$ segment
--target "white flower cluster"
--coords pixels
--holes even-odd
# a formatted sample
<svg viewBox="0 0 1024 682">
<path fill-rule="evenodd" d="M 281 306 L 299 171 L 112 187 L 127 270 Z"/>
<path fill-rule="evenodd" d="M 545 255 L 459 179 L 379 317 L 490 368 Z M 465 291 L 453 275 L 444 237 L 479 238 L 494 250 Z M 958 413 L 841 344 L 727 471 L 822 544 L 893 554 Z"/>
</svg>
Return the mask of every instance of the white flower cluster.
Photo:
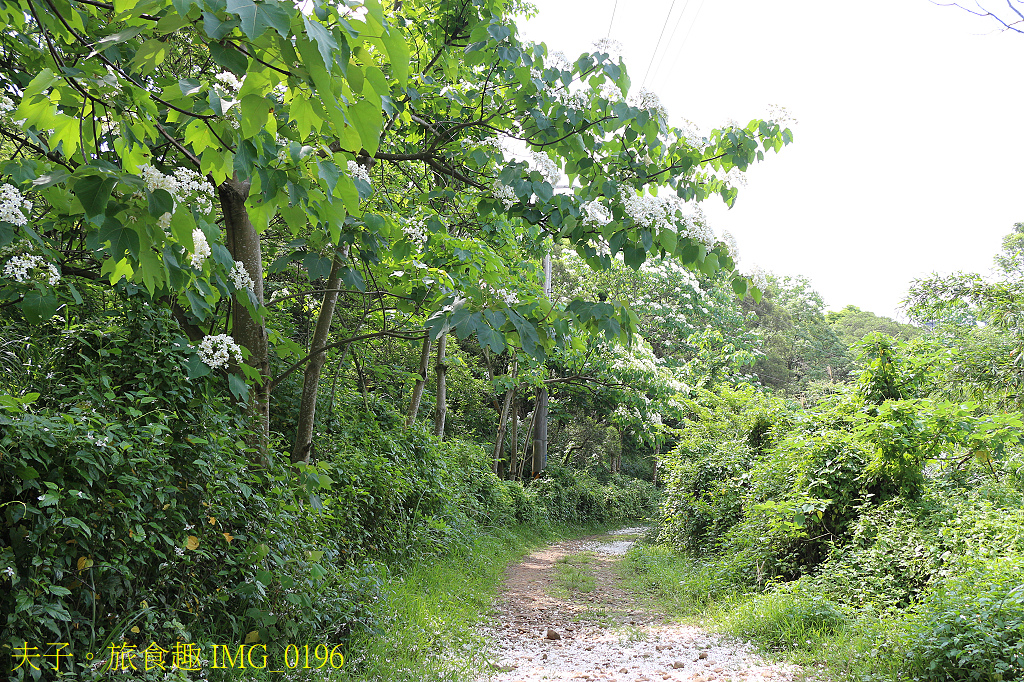
<svg viewBox="0 0 1024 682">
<path fill-rule="evenodd" d="M 553 186 L 557 185 L 558 181 L 561 177 L 561 172 L 557 164 L 544 152 L 534 151 L 531 155 L 534 169 L 539 171 L 545 180 Z"/>
<path fill-rule="evenodd" d="M 276 142 L 279 148 L 277 154 L 277 163 L 282 164 L 288 162 L 290 155 L 290 141 L 280 136 L 276 136 Z"/>
<path fill-rule="evenodd" d="M 571 92 L 567 91 L 562 91 L 559 98 L 562 104 L 568 108 L 582 111 L 590 109 L 591 102 L 588 96 L 582 91 Z"/>
<path fill-rule="evenodd" d="M 686 213 L 687 205 L 676 195 L 666 194 L 655 196 L 638 192 L 629 186 L 622 188 L 621 197 L 625 210 L 636 224 L 647 228 L 670 229 L 674 227 L 681 236 L 689 237 L 704 244 L 708 249 L 713 248 L 715 241 L 714 235 L 707 226 L 703 213 L 699 207 L 693 207 L 691 214 Z"/>
<path fill-rule="evenodd" d="M 228 366 L 233 356 L 237 362 L 242 362 L 242 355 L 240 347 L 236 344 L 231 336 L 223 334 L 212 336 L 206 336 L 200 343 L 198 349 L 199 358 L 205 364 L 214 369 Z"/>
<path fill-rule="evenodd" d="M 27 225 L 27 217 L 24 213 L 32 210 L 32 202 L 25 200 L 19 190 L 13 186 L 8 184 L 0 185 L 0 222 L 4 222 L 19 226 Z"/>
<path fill-rule="evenodd" d="M 348 172 L 353 179 L 360 179 L 369 184 L 371 183 L 370 177 L 365 167 L 355 161 L 351 160 L 347 162 Z"/>
<path fill-rule="evenodd" d="M 611 102 L 622 100 L 622 94 L 617 85 L 610 81 L 606 81 L 599 87 L 598 96 Z"/>
<path fill-rule="evenodd" d="M 211 254 L 211 250 L 205 234 L 201 229 L 195 228 L 192 233 L 194 245 L 193 253 L 190 259 L 191 265 L 196 269 L 201 270 L 205 261 Z"/>
<path fill-rule="evenodd" d="M 765 117 L 766 120 L 774 122 L 782 128 L 786 128 L 790 126 L 799 123 L 787 108 L 776 104 L 770 104 Z"/>
<path fill-rule="evenodd" d="M 608 38 L 604 38 L 593 42 L 592 45 L 595 52 L 608 54 L 611 60 L 616 60 L 620 55 L 622 51 L 622 45 L 619 41 Z"/>
<path fill-rule="evenodd" d="M 495 181 L 492 190 L 492 194 L 503 203 L 506 209 L 511 208 L 511 206 L 518 202 L 518 198 L 513 189 L 499 181 Z"/>
<path fill-rule="evenodd" d="M 270 297 L 270 302 L 274 302 L 280 300 L 291 297 L 292 293 L 286 286 L 280 289 L 273 292 Z"/>
<path fill-rule="evenodd" d="M 214 87 L 221 95 L 225 94 L 231 96 L 236 95 L 244 83 L 244 78 L 238 79 L 232 72 L 221 72 L 215 76 L 215 80 Z"/>
<path fill-rule="evenodd" d="M 730 231 L 723 231 L 721 238 L 721 240 L 727 247 L 729 254 L 735 263 L 738 264 L 740 259 L 739 258 L 738 248 L 736 240 Z"/>
<path fill-rule="evenodd" d="M 660 114 L 663 118 L 667 118 L 667 111 L 662 104 L 658 95 L 652 91 L 646 88 L 641 88 L 636 94 L 631 96 L 629 102 L 630 105 L 638 108 L 652 110 Z"/>
<path fill-rule="evenodd" d="M 680 130 L 683 139 L 691 146 L 701 149 L 705 147 L 707 143 L 706 138 L 698 125 L 686 119 L 684 126 Z"/>
<path fill-rule="evenodd" d="M 244 264 L 240 261 L 235 261 L 229 275 L 229 279 L 236 290 L 243 290 L 245 289 L 254 290 L 255 286 L 251 277 L 245 268 Z"/>
<path fill-rule="evenodd" d="M 753 265 L 750 269 L 747 276 L 758 289 L 765 291 L 768 286 L 768 274 L 764 269 L 757 265 Z"/>
<path fill-rule="evenodd" d="M 4 277 L 12 279 L 20 283 L 24 283 L 30 280 L 29 272 L 33 270 L 41 270 L 51 286 L 55 285 L 61 280 L 61 275 L 56 266 L 46 261 L 40 256 L 27 254 L 15 256 L 8 261 L 3 270 Z"/>
<path fill-rule="evenodd" d="M 149 164 L 142 164 L 138 168 L 148 191 L 152 192 L 159 188 L 168 192 L 174 201 L 175 207 L 184 203 L 193 203 L 201 213 L 208 215 L 213 212 L 214 189 L 201 174 L 186 168 L 177 168 L 172 175 L 165 175 Z"/>
<path fill-rule="evenodd" d="M 7 117 L 17 108 L 13 101 L 8 97 L 4 95 L 0 95 L 0 117 Z"/>
<path fill-rule="evenodd" d="M 417 244 L 424 242 L 426 238 L 427 232 L 425 221 L 422 217 L 409 217 L 402 227 L 403 231 L 410 241 Z"/>
<path fill-rule="evenodd" d="M 600 203 L 600 201 L 595 199 L 581 205 L 580 209 L 586 223 L 594 223 L 598 225 L 607 225 L 611 220 L 611 215 L 607 207 Z"/>
<path fill-rule="evenodd" d="M 560 51 L 555 51 L 548 54 L 544 59 L 544 68 L 554 68 L 563 71 L 569 71 L 572 69 L 572 65 L 564 53 Z"/>
</svg>

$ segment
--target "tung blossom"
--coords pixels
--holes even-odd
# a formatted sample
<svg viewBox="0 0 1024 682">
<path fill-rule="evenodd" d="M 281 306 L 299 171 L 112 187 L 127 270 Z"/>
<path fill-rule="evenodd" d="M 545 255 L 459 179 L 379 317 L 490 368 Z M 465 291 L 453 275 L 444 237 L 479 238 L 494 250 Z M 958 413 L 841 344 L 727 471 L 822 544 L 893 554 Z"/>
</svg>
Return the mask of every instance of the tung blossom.
<svg viewBox="0 0 1024 682">
<path fill-rule="evenodd" d="M 27 224 L 27 219 L 26 212 L 32 211 L 32 202 L 25 200 L 19 190 L 10 184 L 4 184 L 0 186 L 0 222 L 5 222 L 17 226 L 23 226 Z"/>
<path fill-rule="evenodd" d="M 3 270 L 3 276 L 21 283 L 29 282 L 32 278 L 29 273 L 34 270 L 39 270 L 51 286 L 57 285 L 61 278 L 60 272 L 54 264 L 46 262 L 41 256 L 26 254 L 15 256 L 8 261 Z"/>
<path fill-rule="evenodd" d="M 211 250 L 205 234 L 201 229 L 197 228 L 193 230 L 192 236 L 194 244 L 193 254 L 190 259 L 191 265 L 195 268 L 201 270 L 205 261 L 211 254 Z"/>
<path fill-rule="evenodd" d="M 200 343 L 197 351 L 200 359 L 203 363 L 214 369 L 228 366 L 232 358 L 237 362 L 242 362 L 242 355 L 241 350 L 230 335 L 207 335 Z"/>
</svg>

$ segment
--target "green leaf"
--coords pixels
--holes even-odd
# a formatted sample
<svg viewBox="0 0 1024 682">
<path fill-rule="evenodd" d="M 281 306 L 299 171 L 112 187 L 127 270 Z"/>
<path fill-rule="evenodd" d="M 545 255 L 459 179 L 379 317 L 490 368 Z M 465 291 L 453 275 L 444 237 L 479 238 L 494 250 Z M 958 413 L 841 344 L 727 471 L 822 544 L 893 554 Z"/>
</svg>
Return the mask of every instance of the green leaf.
<svg viewBox="0 0 1024 682">
<path fill-rule="evenodd" d="M 229 389 L 234 396 L 241 402 L 247 402 L 248 398 L 248 386 L 242 377 L 234 373 L 230 373 L 228 376 L 228 381 Z"/>
<path fill-rule="evenodd" d="M 251 138 L 266 127 L 272 103 L 264 97 L 255 94 L 245 95 L 241 102 L 241 130 L 243 135 Z"/>
<path fill-rule="evenodd" d="M 195 79 L 179 79 L 178 84 L 180 90 L 183 96 L 188 96 L 196 93 L 201 90 L 201 82 Z"/>
<path fill-rule="evenodd" d="M 215 42 L 209 44 L 210 54 L 214 62 L 226 69 L 239 76 L 244 76 L 248 68 L 248 61 L 247 57 L 237 50 L 232 47 L 225 47 Z"/>
<path fill-rule="evenodd" d="M 406 87 L 408 83 L 410 54 L 407 43 L 401 33 L 396 30 L 390 30 L 380 37 L 385 48 L 395 76 L 401 86 Z"/>
<path fill-rule="evenodd" d="M 59 304 L 55 296 L 49 293 L 44 294 L 35 289 L 33 289 L 26 293 L 20 304 L 23 313 L 27 322 L 31 324 L 40 324 L 49 320 L 57 311 Z"/>
<path fill-rule="evenodd" d="M 371 155 L 376 153 L 379 146 L 379 138 L 383 124 L 383 119 L 381 109 L 374 106 L 366 100 L 362 100 L 348 109 L 348 114 L 360 138 L 362 145 Z"/>
<path fill-rule="evenodd" d="M 200 358 L 198 354 L 193 354 L 186 360 L 186 365 L 187 375 L 189 379 L 194 379 L 209 375 L 210 373 L 210 369 Z"/>
<path fill-rule="evenodd" d="M 303 259 L 303 263 L 307 270 L 310 282 L 326 277 L 330 273 L 332 262 L 331 258 L 322 256 L 314 252 L 309 252 Z"/>
<path fill-rule="evenodd" d="M 126 251 L 135 259 L 139 258 L 140 244 L 139 237 L 135 230 L 125 226 L 114 218 L 108 217 L 98 235 L 101 243 L 110 241 L 109 254 L 115 259 L 120 259 Z"/>
<path fill-rule="evenodd" d="M 303 19 L 304 24 L 308 37 L 316 43 L 324 64 L 325 69 L 330 72 L 334 62 L 333 53 L 338 47 L 337 43 L 328 29 L 320 23 L 313 21 L 304 14 Z"/>
<path fill-rule="evenodd" d="M 71 190 L 81 203 L 87 217 L 92 218 L 103 214 L 110 197 L 111 193 L 117 182 L 115 178 L 92 175 L 88 175 L 79 179 Z"/>
<path fill-rule="evenodd" d="M 161 217 L 166 213 L 172 213 L 174 210 L 174 202 L 172 197 L 166 190 L 158 188 L 152 192 L 147 192 L 148 203 L 148 207 L 150 215 L 157 218 Z"/>
</svg>

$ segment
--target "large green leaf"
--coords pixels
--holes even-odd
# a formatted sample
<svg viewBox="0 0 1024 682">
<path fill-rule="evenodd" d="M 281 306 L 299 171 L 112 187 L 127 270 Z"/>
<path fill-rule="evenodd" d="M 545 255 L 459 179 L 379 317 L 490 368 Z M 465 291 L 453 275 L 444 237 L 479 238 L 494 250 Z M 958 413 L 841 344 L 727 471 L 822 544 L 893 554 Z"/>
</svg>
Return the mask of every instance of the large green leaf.
<svg viewBox="0 0 1024 682">
<path fill-rule="evenodd" d="M 87 217 L 92 218 L 103 214 L 112 192 L 116 184 L 116 178 L 88 175 L 77 180 L 72 190 L 82 205 Z"/>
<path fill-rule="evenodd" d="M 115 259 L 120 259 L 127 251 L 134 259 L 138 259 L 140 250 L 140 241 L 138 233 L 134 230 L 124 225 L 119 221 L 108 216 L 99 232 L 99 239 L 101 243 L 110 242 L 109 255 Z"/>
</svg>

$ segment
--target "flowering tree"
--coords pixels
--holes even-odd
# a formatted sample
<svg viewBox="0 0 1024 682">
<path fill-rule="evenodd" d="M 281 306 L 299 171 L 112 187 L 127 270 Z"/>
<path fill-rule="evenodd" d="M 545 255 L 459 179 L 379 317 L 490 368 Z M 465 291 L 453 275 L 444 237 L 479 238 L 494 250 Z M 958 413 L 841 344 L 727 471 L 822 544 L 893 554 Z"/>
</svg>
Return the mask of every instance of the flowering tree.
<svg viewBox="0 0 1024 682">
<path fill-rule="evenodd" d="M 573 61 L 517 40 L 509 3 L 497 0 L 434 4 L 409 0 L 386 9 L 376 0 L 298 6 L 273 0 L 114 0 L 21 0 L 0 6 L 4 30 L 0 135 L 15 149 L 6 167 L 0 228 L 5 298 L 36 322 L 81 299 L 75 281 L 103 282 L 172 310 L 197 348 L 191 364 L 193 377 L 227 363 L 231 390 L 241 397 L 255 384 L 255 413 L 266 433 L 271 386 L 271 338 L 277 338 L 264 296 L 263 234 L 269 229 L 290 234 L 296 246 L 284 261 L 299 263 L 309 282 L 323 280 L 316 332 L 290 369 L 306 368 L 294 458 L 307 459 L 319 374 L 329 345 L 338 291 L 364 289 L 371 264 L 408 264 L 375 288 L 392 294 L 409 291 L 432 339 L 452 331 L 497 352 L 511 345 L 537 358 L 568 339 L 571 325 L 617 335 L 632 327 L 627 307 L 574 301 L 557 311 L 521 279 L 511 289 L 503 284 L 510 265 L 500 257 L 514 239 L 565 238 L 590 266 L 607 268 L 615 257 L 636 268 L 650 257 L 670 257 L 708 274 L 725 271 L 739 295 L 750 288 L 728 253 L 695 219 L 693 205 L 714 194 L 731 203 L 736 197 L 733 174 L 790 141 L 790 132 L 778 122 L 757 120 L 700 136 L 669 126 L 665 111 L 649 91 L 630 95 L 626 67 L 603 45 Z"/>
</svg>

